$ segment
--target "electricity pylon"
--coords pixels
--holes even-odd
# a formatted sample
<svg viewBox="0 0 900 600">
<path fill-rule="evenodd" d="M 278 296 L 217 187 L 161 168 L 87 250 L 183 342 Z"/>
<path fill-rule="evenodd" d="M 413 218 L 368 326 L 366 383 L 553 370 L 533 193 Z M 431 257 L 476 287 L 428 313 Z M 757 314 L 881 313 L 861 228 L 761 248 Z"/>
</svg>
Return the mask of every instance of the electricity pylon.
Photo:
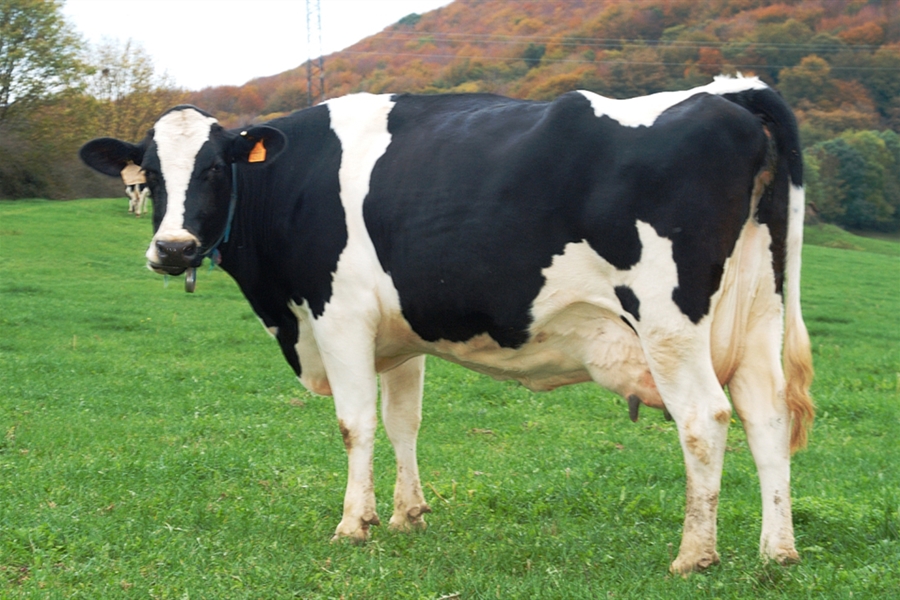
<svg viewBox="0 0 900 600">
<path fill-rule="evenodd" d="M 307 42 L 307 105 L 312 107 L 314 103 L 325 101 L 325 94 L 324 61 L 322 39 L 320 0 L 306 0 Z"/>
</svg>

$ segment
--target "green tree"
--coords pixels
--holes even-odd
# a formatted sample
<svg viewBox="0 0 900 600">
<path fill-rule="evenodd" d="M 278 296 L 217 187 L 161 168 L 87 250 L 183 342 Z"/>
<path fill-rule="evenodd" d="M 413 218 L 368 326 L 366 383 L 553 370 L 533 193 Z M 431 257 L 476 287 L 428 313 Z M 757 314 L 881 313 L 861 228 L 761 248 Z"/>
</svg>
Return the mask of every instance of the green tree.
<svg viewBox="0 0 900 600">
<path fill-rule="evenodd" d="M 307 103 L 307 92 L 306 85 L 298 82 L 289 82 L 278 87 L 274 93 L 270 95 L 263 109 L 264 114 L 288 112 L 306 107 Z"/>
<path fill-rule="evenodd" d="M 862 72 L 861 82 L 867 87 L 874 100 L 879 111 L 885 117 L 899 119 L 897 100 L 900 96 L 900 48 L 896 46 L 882 46 L 872 55 L 869 69 Z"/>
<path fill-rule="evenodd" d="M 770 76 L 776 77 L 779 68 L 797 65 L 806 54 L 807 50 L 804 46 L 813 36 L 813 32 L 807 25 L 793 19 L 789 19 L 783 23 L 773 24 L 764 24 L 757 28 L 755 35 L 755 52 L 764 58 L 769 67 Z"/>
<path fill-rule="evenodd" d="M 676 81 L 683 78 L 689 65 L 698 61 L 701 48 L 715 48 L 719 43 L 718 38 L 708 32 L 688 30 L 681 26 L 669 28 L 660 41 L 666 42 L 660 45 L 660 59 L 664 63 L 670 79 Z"/>
<path fill-rule="evenodd" d="M 815 55 L 810 55 L 802 59 L 799 65 L 783 69 L 779 76 L 779 89 L 787 101 L 795 106 L 800 100 L 805 100 L 812 104 L 817 104 L 827 100 L 829 96 L 833 94 L 834 85 L 831 79 L 831 68 L 827 61 Z"/>
<path fill-rule="evenodd" d="M 546 51 L 546 45 L 535 45 L 534 43 L 530 43 L 523 53 L 523 58 L 529 68 L 533 68 L 539 65 Z"/>
<path fill-rule="evenodd" d="M 18 113 L 23 114 L 55 94 L 79 82 L 87 68 L 79 59 L 82 43 L 80 38 L 71 28 L 62 16 L 60 0 L 0 0 L 0 124 Z"/>
<path fill-rule="evenodd" d="M 890 205 L 893 210 L 894 224 L 892 228 L 896 230 L 900 229 L 900 136 L 894 130 L 886 130 L 878 133 L 879 138 L 883 141 L 884 145 L 883 161 L 885 178 L 884 183 L 884 196 L 886 203 Z"/>
<path fill-rule="evenodd" d="M 847 210 L 847 217 L 855 222 L 847 225 L 863 229 L 890 230 L 896 227 L 896 208 L 890 204 L 886 195 L 886 187 L 889 182 L 889 174 L 897 169 L 892 156 L 881 136 L 875 131 L 847 132 L 841 136 L 862 158 L 862 164 L 851 167 L 857 170 L 854 174 L 857 188 L 853 190 L 853 196 Z"/>
<path fill-rule="evenodd" d="M 416 13 L 410 13 L 400 19 L 397 23 L 397 25 L 411 27 L 415 26 L 421 19 L 421 15 Z"/>
<path fill-rule="evenodd" d="M 819 143 L 810 148 L 807 153 L 808 179 L 808 195 L 811 202 L 815 203 L 823 219 L 851 229 L 895 231 L 900 227 L 900 137 L 894 132 L 856 131 L 847 132 L 836 138 Z"/>
<path fill-rule="evenodd" d="M 606 59 L 609 65 L 609 73 L 599 79 L 600 92 L 616 98 L 626 98 L 659 92 L 667 89 L 668 79 L 665 67 L 656 48 L 644 46 L 633 46 L 620 51 L 608 52 Z"/>
<path fill-rule="evenodd" d="M 833 218 L 827 218 L 825 213 L 829 207 L 823 206 L 823 202 L 826 196 L 823 190 L 820 156 L 808 151 L 803 153 L 804 164 L 803 177 L 807 204 L 812 205 L 819 218 L 833 222 Z"/>
<path fill-rule="evenodd" d="M 839 177 L 841 163 L 835 152 L 830 147 L 826 146 L 827 142 L 821 142 L 805 153 L 805 171 L 804 175 L 807 201 L 814 205 L 822 219 L 827 222 L 838 224 L 842 221 L 845 211 L 843 200 L 844 196 L 844 187 Z"/>
</svg>

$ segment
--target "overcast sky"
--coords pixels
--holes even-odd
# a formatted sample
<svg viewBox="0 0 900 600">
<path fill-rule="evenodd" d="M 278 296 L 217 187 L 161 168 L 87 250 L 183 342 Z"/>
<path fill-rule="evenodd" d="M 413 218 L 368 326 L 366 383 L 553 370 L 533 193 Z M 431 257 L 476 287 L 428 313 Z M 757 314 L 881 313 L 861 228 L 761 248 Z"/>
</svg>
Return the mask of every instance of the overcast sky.
<svg viewBox="0 0 900 600">
<path fill-rule="evenodd" d="M 124 42 L 130 38 L 141 45 L 152 57 L 158 72 L 167 72 L 176 85 L 191 90 L 217 85 L 240 85 L 255 77 L 273 75 L 301 65 L 307 57 L 306 0 L 65 0 L 63 12 L 80 34 L 93 44 L 107 38 Z M 321 0 L 322 42 L 324 54 L 343 49 L 368 36 L 377 33 L 410 13 L 422 13 L 450 4 L 452 0 Z"/>
</svg>

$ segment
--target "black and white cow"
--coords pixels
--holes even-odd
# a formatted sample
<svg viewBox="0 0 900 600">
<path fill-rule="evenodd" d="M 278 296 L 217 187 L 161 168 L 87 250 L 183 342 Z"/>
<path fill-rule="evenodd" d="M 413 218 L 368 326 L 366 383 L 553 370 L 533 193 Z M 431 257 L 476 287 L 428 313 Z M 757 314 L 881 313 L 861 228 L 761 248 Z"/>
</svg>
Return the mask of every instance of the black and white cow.
<svg viewBox="0 0 900 600">
<path fill-rule="evenodd" d="M 231 274 L 307 389 L 333 397 L 349 460 L 348 486 L 336 537 L 364 539 L 377 518 L 372 474 L 379 374 L 384 426 L 396 453 L 397 471 L 392 528 L 423 527 L 428 508 L 420 484 L 416 456 L 425 354 L 435 355 L 501 379 L 516 379 L 535 391 L 591 380 L 636 402 L 667 408 L 677 425 L 688 472 L 684 536 L 672 570 L 683 574 L 716 563 L 716 514 L 730 408 L 724 384 L 744 425 L 759 474 L 763 506 L 761 555 L 783 562 L 796 561 L 789 492 L 790 451 L 804 445 L 814 410 L 807 392 L 812 376 L 809 340 L 800 310 L 799 284 L 804 196 L 796 120 L 779 96 L 756 78 L 719 78 L 705 87 L 626 100 L 609 99 L 589 92 L 570 92 L 551 102 L 531 102 L 489 95 L 350 95 L 247 130 L 225 131 L 211 115 L 187 105 L 170 109 L 138 145 L 111 139 L 92 140 L 80 150 L 85 163 L 113 176 L 131 159 L 146 172 L 154 206 L 154 234 L 146 255 L 151 270 L 178 275 L 210 256 Z"/>
<path fill-rule="evenodd" d="M 147 201 L 150 191 L 146 183 L 145 175 L 142 169 L 130 161 L 121 171 L 120 175 L 125 185 L 126 193 L 129 199 L 129 211 L 139 217 L 145 212 Z"/>
</svg>

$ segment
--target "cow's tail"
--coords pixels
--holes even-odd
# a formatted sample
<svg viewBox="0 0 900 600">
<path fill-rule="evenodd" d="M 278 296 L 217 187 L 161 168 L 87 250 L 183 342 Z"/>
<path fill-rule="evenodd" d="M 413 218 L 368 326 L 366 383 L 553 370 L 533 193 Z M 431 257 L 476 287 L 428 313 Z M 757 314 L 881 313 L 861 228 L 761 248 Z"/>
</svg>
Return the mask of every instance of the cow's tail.
<svg viewBox="0 0 900 600">
<path fill-rule="evenodd" d="M 784 299 L 785 305 L 785 327 L 783 347 L 783 363 L 786 380 L 785 400 L 792 417 L 792 427 L 790 447 L 792 452 L 806 447 L 808 431 L 814 419 L 815 409 L 809 394 L 809 388 L 813 378 L 813 370 L 810 341 L 801 311 L 800 302 L 800 288 L 801 254 L 805 208 L 805 193 L 802 185 L 796 186 L 792 184 L 790 188 L 786 252 L 786 282 Z"/>
<path fill-rule="evenodd" d="M 769 87 L 761 86 L 726 97 L 761 117 L 773 139 L 776 152 L 776 172 L 771 195 L 767 200 L 774 205 L 767 208 L 772 224 L 772 238 L 783 237 L 773 241 L 773 249 L 784 248 L 783 274 L 786 280 L 782 285 L 785 313 L 783 344 L 783 365 L 786 380 L 785 399 L 792 421 L 790 447 L 792 452 L 806 447 L 808 432 L 814 419 L 815 409 L 809 394 L 809 388 L 813 378 L 813 368 L 809 336 L 801 313 L 800 292 L 801 256 L 805 210 L 805 194 L 803 184 L 803 164 L 797 124 L 793 113 L 781 97 Z"/>
</svg>

